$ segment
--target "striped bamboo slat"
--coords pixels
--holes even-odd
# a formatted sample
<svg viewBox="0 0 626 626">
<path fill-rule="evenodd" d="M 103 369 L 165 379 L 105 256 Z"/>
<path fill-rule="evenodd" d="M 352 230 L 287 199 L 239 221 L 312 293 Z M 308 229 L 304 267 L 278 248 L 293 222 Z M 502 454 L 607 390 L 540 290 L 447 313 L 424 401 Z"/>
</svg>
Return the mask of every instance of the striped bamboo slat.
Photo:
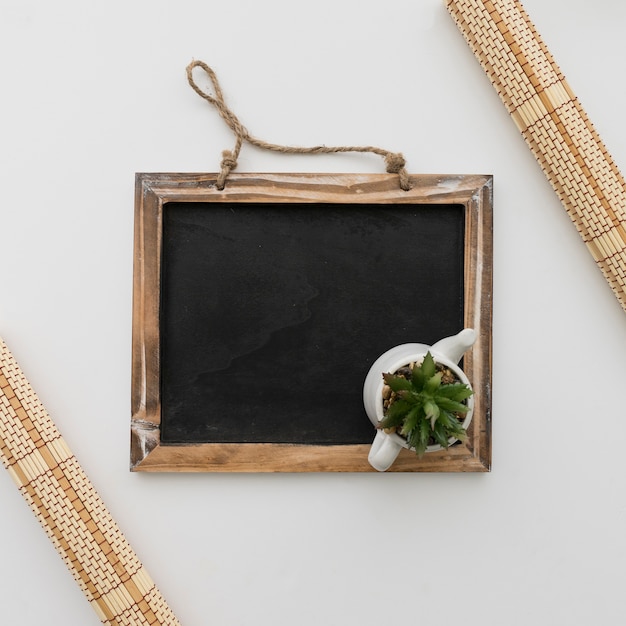
<svg viewBox="0 0 626 626">
<path fill-rule="evenodd" d="M 175 626 L 179 623 L 100 499 L 3 341 L 0 338 L 0 456 L 6 468 L 103 624 L 122 626 L 154 625 Z"/>
<path fill-rule="evenodd" d="M 546 46 L 530 21 L 521 3 L 517 0 L 447 0 L 447 8 L 482 66 L 554 189 L 622 306 L 626 311 L 626 183 Z"/>
</svg>

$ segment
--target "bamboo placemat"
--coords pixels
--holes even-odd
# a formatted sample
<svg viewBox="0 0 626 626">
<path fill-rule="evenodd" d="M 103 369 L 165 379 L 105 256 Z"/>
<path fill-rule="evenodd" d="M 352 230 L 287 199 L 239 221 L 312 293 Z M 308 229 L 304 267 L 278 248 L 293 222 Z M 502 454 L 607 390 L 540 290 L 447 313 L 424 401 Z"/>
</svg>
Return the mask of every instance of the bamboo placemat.
<svg viewBox="0 0 626 626">
<path fill-rule="evenodd" d="M 154 625 L 175 626 L 179 623 L 100 499 L 3 341 L 0 338 L 0 456 L 6 468 L 103 624 L 122 626 Z"/>
<path fill-rule="evenodd" d="M 516 0 L 447 0 L 447 8 L 491 81 L 550 182 L 622 306 L 626 311 L 626 183 L 546 46 L 540 37 L 520 2 Z"/>
</svg>

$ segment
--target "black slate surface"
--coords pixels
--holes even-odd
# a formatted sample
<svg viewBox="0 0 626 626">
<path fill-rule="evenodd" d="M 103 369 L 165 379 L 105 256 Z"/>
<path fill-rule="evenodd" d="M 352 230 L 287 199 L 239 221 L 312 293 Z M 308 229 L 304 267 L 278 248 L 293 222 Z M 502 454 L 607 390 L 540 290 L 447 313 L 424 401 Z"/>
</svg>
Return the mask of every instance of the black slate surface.
<svg viewBox="0 0 626 626">
<path fill-rule="evenodd" d="M 160 335 L 161 345 L 162 443 L 244 442 L 255 443 L 347 444 L 371 442 L 375 432 L 362 407 L 362 383 L 371 364 L 381 353 L 402 342 L 432 342 L 461 330 L 463 323 L 463 289 L 464 225 L 463 206 L 454 205 L 205 204 L 171 203 L 164 207 Z"/>
</svg>

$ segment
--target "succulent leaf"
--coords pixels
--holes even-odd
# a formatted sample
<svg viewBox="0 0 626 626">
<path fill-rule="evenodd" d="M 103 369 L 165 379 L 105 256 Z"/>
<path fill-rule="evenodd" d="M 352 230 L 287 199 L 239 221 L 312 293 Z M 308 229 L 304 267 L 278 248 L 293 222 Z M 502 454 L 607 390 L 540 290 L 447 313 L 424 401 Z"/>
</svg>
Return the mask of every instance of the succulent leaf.
<svg viewBox="0 0 626 626">
<path fill-rule="evenodd" d="M 410 381 L 405 378 L 400 376 L 387 373 L 383 374 L 383 378 L 386 384 L 395 392 L 406 390 L 412 390 L 413 388 Z"/>
<path fill-rule="evenodd" d="M 474 392 L 466 385 L 462 383 L 452 383 L 440 387 L 438 395 L 455 400 L 459 402 L 470 397 Z"/>
<path fill-rule="evenodd" d="M 420 443 L 424 445 L 424 450 L 426 449 L 430 436 L 430 426 L 428 420 L 423 420 L 420 424 L 420 434 L 419 432 Z"/>
<path fill-rule="evenodd" d="M 409 434 L 407 440 L 410 446 L 414 448 L 418 457 L 422 457 L 428 446 L 430 435 L 430 429 L 428 421 L 422 418 L 417 427 Z"/>
<path fill-rule="evenodd" d="M 426 380 L 430 379 L 436 372 L 436 366 L 432 355 L 429 350 L 424 358 L 423 363 L 422 361 L 421 367 L 423 374 Z"/>
<path fill-rule="evenodd" d="M 411 379 L 413 385 L 414 391 L 421 392 L 424 386 L 426 380 L 422 367 L 415 366 L 412 370 Z"/>
<path fill-rule="evenodd" d="M 391 428 L 399 426 L 402 424 L 407 414 L 411 409 L 411 405 L 402 400 L 398 400 L 391 404 L 385 415 L 384 419 L 380 423 L 381 428 Z"/>
<path fill-rule="evenodd" d="M 436 392 L 441 385 L 442 379 L 442 372 L 438 372 L 430 377 L 426 382 L 423 390 L 425 393 L 432 394 Z"/>
<path fill-rule="evenodd" d="M 433 435 L 436 442 L 444 448 L 448 448 L 449 443 L 448 436 L 444 427 L 441 422 L 436 422 L 433 428 Z"/>
<path fill-rule="evenodd" d="M 465 414 L 470 408 L 466 405 L 451 399 L 443 397 L 437 397 L 437 404 L 439 408 L 448 411 L 452 413 L 460 413 Z"/>
<path fill-rule="evenodd" d="M 419 420 L 421 411 L 421 407 L 415 406 L 407 413 L 404 419 L 401 433 L 405 436 L 407 435 L 417 427 Z"/>
<path fill-rule="evenodd" d="M 466 436 L 466 431 L 463 429 L 462 424 L 456 416 L 446 411 L 442 411 L 439 420 L 447 431 L 448 435 L 460 440 L 464 440 Z"/>
<path fill-rule="evenodd" d="M 431 399 L 427 399 L 424 403 L 424 411 L 426 415 L 429 419 L 434 416 L 438 418 L 439 412 L 439 408 Z"/>
</svg>

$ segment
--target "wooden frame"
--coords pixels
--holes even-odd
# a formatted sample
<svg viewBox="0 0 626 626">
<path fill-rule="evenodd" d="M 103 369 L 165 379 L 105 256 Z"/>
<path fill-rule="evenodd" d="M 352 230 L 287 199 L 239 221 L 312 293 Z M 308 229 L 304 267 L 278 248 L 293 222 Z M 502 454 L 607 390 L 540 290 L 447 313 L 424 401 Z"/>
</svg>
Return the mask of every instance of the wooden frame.
<svg viewBox="0 0 626 626">
<path fill-rule="evenodd" d="M 448 450 L 429 454 L 418 460 L 412 452 L 403 451 L 389 471 L 432 472 L 489 472 L 491 463 L 491 310 L 492 266 L 492 178 L 480 175 L 458 176 L 419 175 L 411 177 L 412 190 L 402 192 L 394 175 L 316 174 L 243 174 L 230 176 L 224 191 L 215 188 L 216 174 L 136 174 L 132 369 L 131 471 L 302 472 L 339 471 L 350 472 L 373 471 L 367 462 L 368 444 L 346 445 L 302 445 L 278 443 L 222 443 L 170 444 L 161 442 L 161 379 L 160 328 L 161 258 L 163 242 L 163 210 L 168 203 L 245 203 L 266 204 L 302 203 L 359 205 L 422 204 L 462 205 L 464 218 L 463 324 L 478 331 L 478 341 L 464 357 L 464 367 L 476 391 L 475 412 L 467 441 Z"/>
</svg>

